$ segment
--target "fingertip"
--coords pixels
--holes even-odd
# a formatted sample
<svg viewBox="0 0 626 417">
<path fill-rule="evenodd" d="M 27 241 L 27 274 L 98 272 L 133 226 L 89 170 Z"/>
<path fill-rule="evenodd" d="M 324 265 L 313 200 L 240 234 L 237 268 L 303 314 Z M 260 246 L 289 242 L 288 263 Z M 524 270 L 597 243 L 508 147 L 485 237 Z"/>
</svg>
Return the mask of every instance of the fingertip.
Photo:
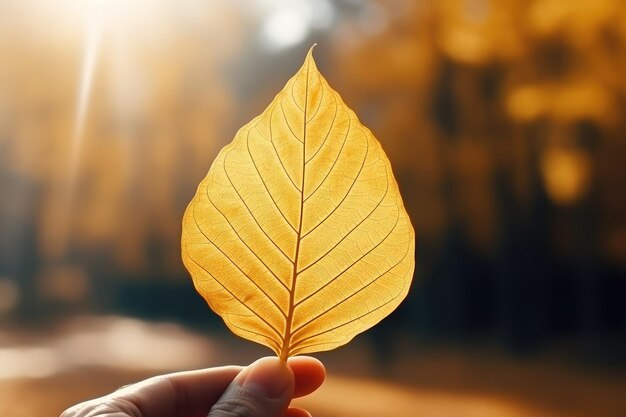
<svg viewBox="0 0 626 417">
<path fill-rule="evenodd" d="M 291 366 L 295 365 L 298 366 L 308 366 L 315 367 L 324 368 L 323 363 L 318 359 L 314 357 L 310 356 L 293 356 L 288 358 L 288 364 Z"/>
<path fill-rule="evenodd" d="M 312 415 L 306 410 L 301 408 L 291 407 L 285 412 L 284 417 L 312 417 Z"/>
<path fill-rule="evenodd" d="M 261 396 L 273 399 L 277 399 L 286 395 L 291 396 L 295 381 L 295 377 L 292 370 L 286 364 L 276 357 L 266 357 L 258 360 L 243 370 L 235 379 L 236 382 L 245 388 L 255 392 Z"/>
<path fill-rule="evenodd" d="M 324 380 L 326 375 L 326 371 L 322 362 L 315 358 L 308 356 L 296 356 L 288 359 L 288 363 L 293 372 L 295 379 L 294 397 L 300 397 L 311 393 L 320 387 Z"/>
</svg>

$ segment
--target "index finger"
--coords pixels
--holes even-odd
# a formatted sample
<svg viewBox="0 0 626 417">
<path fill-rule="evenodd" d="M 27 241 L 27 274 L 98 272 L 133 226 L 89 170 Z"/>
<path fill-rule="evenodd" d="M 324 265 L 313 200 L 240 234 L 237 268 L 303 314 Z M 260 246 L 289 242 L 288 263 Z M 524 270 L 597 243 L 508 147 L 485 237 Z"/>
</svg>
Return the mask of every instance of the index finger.
<svg viewBox="0 0 626 417">
<path fill-rule="evenodd" d="M 310 394 L 321 386 L 325 378 L 326 374 L 325 368 L 321 361 L 312 357 L 306 356 L 296 356 L 288 359 L 288 363 L 294 374 L 295 381 L 294 394 L 294 398 Z"/>
</svg>

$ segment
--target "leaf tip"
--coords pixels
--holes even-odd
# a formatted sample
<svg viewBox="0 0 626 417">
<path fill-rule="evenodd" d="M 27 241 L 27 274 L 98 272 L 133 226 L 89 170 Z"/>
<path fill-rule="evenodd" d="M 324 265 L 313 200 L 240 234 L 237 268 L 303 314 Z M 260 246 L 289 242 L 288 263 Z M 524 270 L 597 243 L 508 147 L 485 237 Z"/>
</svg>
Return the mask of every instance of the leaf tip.
<svg viewBox="0 0 626 417">
<path fill-rule="evenodd" d="M 313 51 L 314 49 L 317 45 L 317 43 L 313 43 L 313 44 L 310 48 L 306 56 L 306 61 L 311 60 L 314 62 L 313 55 Z"/>
</svg>

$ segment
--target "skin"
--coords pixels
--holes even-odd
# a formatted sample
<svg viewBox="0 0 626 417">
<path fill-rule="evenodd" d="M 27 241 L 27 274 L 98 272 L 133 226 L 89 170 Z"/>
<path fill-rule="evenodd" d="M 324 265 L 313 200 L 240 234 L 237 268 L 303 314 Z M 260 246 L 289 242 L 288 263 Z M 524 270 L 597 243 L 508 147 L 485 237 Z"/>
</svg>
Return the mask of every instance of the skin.
<svg viewBox="0 0 626 417">
<path fill-rule="evenodd" d="M 241 417 L 310 417 L 309 413 L 305 410 L 289 406 L 291 399 L 309 394 L 319 388 L 325 377 L 325 369 L 321 362 L 311 357 L 300 356 L 289 358 L 286 364 L 275 357 L 262 358 L 247 367 L 233 366 L 219 367 L 157 376 L 123 388 L 111 394 L 73 406 L 64 412 L 60 417 L 220 417 L 224 416 Z"/>
</svg>

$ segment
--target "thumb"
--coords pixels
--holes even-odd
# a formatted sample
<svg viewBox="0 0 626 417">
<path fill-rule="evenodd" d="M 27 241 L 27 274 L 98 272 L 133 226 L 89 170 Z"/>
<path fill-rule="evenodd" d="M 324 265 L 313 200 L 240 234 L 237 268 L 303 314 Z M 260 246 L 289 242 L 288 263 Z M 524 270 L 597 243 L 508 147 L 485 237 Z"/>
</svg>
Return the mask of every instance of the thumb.
<svg viewBox="0 0 626 417">
<path fill-rule="evenodd" d="M 221 397 L 210 410 L 208 417 L 282 417 L 286 410 L 293 396 L 294 386 L 294 376 L 290 368 L 277 357 L 267 357 L 258 360 L 240 372 L 228 387 Z"/>
</svg>

